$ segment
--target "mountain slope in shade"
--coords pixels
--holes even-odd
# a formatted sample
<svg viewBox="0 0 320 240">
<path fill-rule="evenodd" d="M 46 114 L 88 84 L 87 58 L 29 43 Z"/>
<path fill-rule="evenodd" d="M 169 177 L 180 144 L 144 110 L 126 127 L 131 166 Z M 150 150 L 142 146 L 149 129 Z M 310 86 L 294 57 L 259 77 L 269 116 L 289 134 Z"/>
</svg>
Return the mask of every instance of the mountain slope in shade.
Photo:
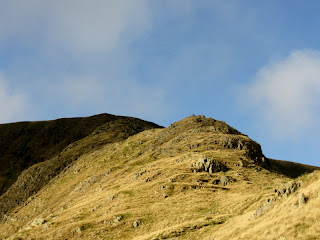
<svg viewBox="0 0 320 240">
<path fill-rule="evenodd" d="M 320 172 L 304 174 L 318 168 L 288 162 L 284 163 L 266 158 L 263 154 L 260 145 L 235 129 L 223 122 L 201 116 L 191 116 L 164 128 L 148 123 L 145 131 L 132 131 L 137 125 L 136 120 L 123 119 L 121 123 L 108 123 L 81 139 L 70 144 L 53 157 L 33 165 L 21 173 L 15 183 L 0 198 L 0 208 L 2 212 L 2 222 L 0 226 L 0 238 L 10 239 L 178 239 L 315 239 L 319 234 L 316 220 L 318 212 L 310 210 L 318 204 L 317 186 Z M 298 204 L 303 192 L 306 202 Z"/>
<path fill-rule="evenodd" d="M 0 207 L 0 217 L 12 208 L 23 202 L 30 196 L 35 193 L 63 170 L 67 166 L 83 154 L 100 148 L 105 144 L 117 142 L 125 139 L 132 135 L 147 129 L 158 127 L 158 125 L 138 119 L 107 114 L 102 114 L 84 118 L 59 119 L 51 121 L 35 122 L 26 122 L 0 125 L 0 184 L 1 188 Z M 79 141 L 85 138 L 85 141 Z"/>
</svg>

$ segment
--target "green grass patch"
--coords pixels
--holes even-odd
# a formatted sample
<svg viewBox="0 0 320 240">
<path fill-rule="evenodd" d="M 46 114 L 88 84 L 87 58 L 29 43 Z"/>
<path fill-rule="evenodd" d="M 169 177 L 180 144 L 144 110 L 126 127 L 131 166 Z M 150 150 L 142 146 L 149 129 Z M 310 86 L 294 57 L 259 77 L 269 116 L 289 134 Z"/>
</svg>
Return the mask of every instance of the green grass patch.
<svg viewBox="0 0 320 240">
<path fill-rule="evenodd" d="M 122 214 L 117 214 L 117 216 L 121 216 L 123 219 L 124 220 L 125 220 L 131 217 L 133 215 L 130 213 L 120 213 Z"/>
<path fill-rule="evenodd" d="M 201 207 L 196 209 L 196 212 L 200 214 L 205 214 L 217 212 L 218 208 L 218 204 L 216 202 L 212 202 L 212 203 L 207 206 L 209 207 Z"/>
<path fill-rule="evenodd" d="M 174 192 L 174 187 L 175 189 L 174 184 L 167 184 L 167 192 L 168 196 L 172 196 Z"/>
<path fill-rule="evenodd" d="M 129 197 L 133 197 L 134 195 L 133 191 L 125 190 L 126 191 L 121 191 L 120 194 L 123 194 Z"/>
</svg>

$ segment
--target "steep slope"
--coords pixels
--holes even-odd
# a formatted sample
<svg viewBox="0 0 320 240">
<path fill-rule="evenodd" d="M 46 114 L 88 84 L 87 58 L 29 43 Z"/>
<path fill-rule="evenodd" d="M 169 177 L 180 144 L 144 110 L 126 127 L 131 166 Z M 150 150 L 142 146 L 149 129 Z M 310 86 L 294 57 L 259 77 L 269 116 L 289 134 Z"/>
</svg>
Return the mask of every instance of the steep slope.
<svg viewBox="0 0 320 240">
<path fill-rule="evenodd" d="M 255 216 L 257 212 L 249 211 L 230 220 L 228 224 L 219 226 L 212 232 L 204 235 L 200 238 L 208 240 L 219 239 L 279 239 L 292 239 L 315 240 L 320 239 L 320 227 L 319 223 L 320 215 L 320 171 L 316 171 L 304 176 L 297 182 L 301 182 L 302 186 L 291 192 L 286 191 L 284 194 L 269 194 L 264 196 L 260 202 L 264 206 L 268 206 L 266 210 Z M 292 185 L 292 181 L 285 185 Z M 284 186 L 279 186 L 281 190 Z"/>
<path fill-rule="evenodd" d="M 286 198 L 281 196 L 268 207 L 261 208 L 267 200 L 275 194 L 273 190 L 290 181 L 289 177 L 274 171 L 274 167 L 268 159 L 263 156 L 260 145 L 223 122 L 201 116 L 193 116 L 182 120 L 164 129 L 153 129 L 147 130 L 115 143 L 101 144 L 99 148 L 81 152 L 82 146 L 89 146 L 98 140 L 106 140 L 106 135 L 98 131 L 70 145 L 60 153 L 59 159 L 75 159 L 71 162 L 66 162 L 62 171 L 33 195 L 7 213 L 0 226 L 0 238 L 13 239 L 166 239 L 268 239 L 268 229 L 254 231 L 253 226 L 264 227 L 260 221 L 272 221 L 272 213 L 280 210 L 282 204 L 294 197 L 300 196 L 303 189 L 307 197 L 313 196 L 304 206 L 310 208 L 309 203 L 316 204 L 314 193 L 310 194 L 305 188 L 315 181 L 313 177 L 301 176 L 304 185 L 297 190 L 298 196 L 291 195 Z M 21 176 L 21 182 L 32 181 L 34 185 L 38 182 L 34 178 L 42 170 L 37 169 L 39 165 L 35 165 L 33 171 L 28 175 L 25 171 Z M 274 223 L 274 228 L 281 223 L 281 216 Z M 314 222 L 310 221 L 308 228 L 316 227 Z M 283 229 L 294 226 L 289 224 L 282 224 Z M 300 231 L 296 239 L 303 239 Z M 41 169 L 48 171 L 53 165 Z M 302 212 L 301 207 L 294 214 Z M 317 229 L 310 236 L 316 236 Z"/>
<path fill-rule="evenodd" d="M 113 121 L 121 119 L 124 119 L 124 117 L 107 114 L 102 114 L 84 118 L 76 118 L 60 119 L 51 121 L 33 122 L 24 122 L 9 124 L 0 124 L 0 195 L 4 193 L 15 181 L 22 171 L 35 164 L 52 158 L 65 148 L 69 144 L 85 137 L 91 133 L 100 126 Z M 151 123 L 144 122 L 140 130 L 144 130 L 148 128 L 159 127 L 158 125 Z M 136 124 L 141 124 L 141 122 Z"/>
<path fill-rule="evenodd" d="M 155 124 L 138 119 L 111 115 L 107 114 L 103 114 L 85 118 L 61 119 L 52 121 L 42 122 L 30 122 L 0 125 L 0 134 L 2 138 L 7 140 L 0 142 L 1 155 L 0 156 L 1 168 L 2 190 L 8 190 L 0 196 L 0 218 L 9 210 L 26 200 L 28 197 L 35 193 L 51 179 L 57 175 L 67 166 L 83 154 L 100 148 L 106 144 L 121 141 L 141 131 L 159 126 Z M 86 140 L 78 142 L 84 138 Z"/>
</svg>

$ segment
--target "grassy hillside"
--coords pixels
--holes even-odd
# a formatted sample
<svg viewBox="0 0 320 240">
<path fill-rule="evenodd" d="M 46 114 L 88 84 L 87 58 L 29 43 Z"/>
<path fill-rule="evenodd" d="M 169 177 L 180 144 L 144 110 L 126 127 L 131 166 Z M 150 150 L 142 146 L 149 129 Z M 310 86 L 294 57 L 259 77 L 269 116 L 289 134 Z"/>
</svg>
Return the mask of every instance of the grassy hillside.
<svg viewBox="0 0 320 240">
<path fill-rule="evenodd" d="M 319 172 L 303 175 L 288 184 L 293 179 L 281 173 L 282 167 L 263 155 L 260 145 L 223 122 L 201 116 L 193 116 L 182 120 L 164 129 L 158 128 L 146 130 L 128 137 L 119 137 L 118 126 L 127 126 L 128 122 L 98 130 L 68 146 L 55 157 L 49 160 L 39 163 L 24 171 L 7 192 L 0 199 L 3 207 L 9 202 L 15 202 L 27 190 L 31 194 L 16 205 L 12 205 L 3 217 L 0 227 L 0 239 L 200 239 L 316 239 L 320 234 L 316 219 L 320 217 L 319 211 L 312 211 L 319 203 Z M 43 184 L 35 190 L 30 185 L 35 187 L 45 172 L 53 176 L 48 180 L 42 179 Z M 299 201 L 303 192 L 305 202 Z M 56 165 L 60 169 L 54 176 Z M 294 169 L 299 169 L 300 165 L 296 165 Z M 120 133 L 129 131 L 130 127 Z M 109 140 L 116 138 L 117 142 Z"/>
<path fill-rule="evenodd" d="M 1 138 L 0 145 L 1 152 L 0 157 L 0 164 L 1 168 L 0 175 L 1 194 L 0 199 L 0 217 L 12 208 L 24 201 L 30 196 L 35 193 L 43 186 L 70 164 L 83 154 L 100 148 L 106 144 L 121 141 L 141 131 L 159 126 L 155 124 L 138 119 L 111 115 L 107 114 L 102 114 L 86 118 L 60 119 L 52 121 L 42 122 L 29 122 L 0 125 L 0 134 Z M 87 140 L 78 142 L 83 138 Z"/>
</svg>

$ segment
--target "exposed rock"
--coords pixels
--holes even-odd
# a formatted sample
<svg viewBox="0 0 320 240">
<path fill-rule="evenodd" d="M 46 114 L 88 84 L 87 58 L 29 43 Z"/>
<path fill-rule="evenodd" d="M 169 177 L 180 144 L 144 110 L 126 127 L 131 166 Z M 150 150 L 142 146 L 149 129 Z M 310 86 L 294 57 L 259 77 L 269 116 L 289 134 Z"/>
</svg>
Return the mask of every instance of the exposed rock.
<svg viewBox="0 0 320 240">
<path fill-rule="evenodd" d="M 149 182 L 155 179 L 160 175 L 163 173 L 160 171 L 159 171 L 157 172 L 153 175 L 151 177 L 147 177 L 145 180 L 145 182 Z"/>
<path fill-rule="evenodd" d="M 138 228 L 141 224 L 141 221 L 142 220 L 138 219 L 134 221 L 132 225 L 134 228 Z"/>
<path fill-rule="evenodd" d="M 273 203 L 277 201 L 277 199 L 282 198 L 286 198 L 290 195 L 297 191 L 298 188 L 302 185 L 302 181 L 300 180 L 296 182 L 292 181 L 291 181 L 285 184 L 281 185 L 279 189 L 275 189 L 275 196 L 273 196 L 267 199 L 265 203 L 261 206 L 258 207 L 254 215 L 256 217 L 257 217 L 269 210 Z M 302 194 L 299 200 L 298 204 L 299 206 L 303 205 L 306 201 L 307 200 L 304 196 L 304 194 Z"/>
<path fill-rule="evenodd" d="M 46 222 L 46 220 L 42 218 L 38 218 L 34 220 L 30 225 L 31 226 L 40 226 Z"/>
<path fill-rule="evenodd" d="M 188 145 L 189 149 L 195 149 L 199 147 L 199 146 L 198 142 L 197 144 L 190 144 Z"/>
<path fill-rule="evenodd" d="M 240 160 L 234 165 L 237 167 L 248 167 L 248 162 L 244 160 Z"/>
<path fill-rule="evenodd" d="M 271 197 L 267 199 L 262 206 L 258 207 L 254 215 L 256 217 L 257 217 L 263 214 L 269 210 L 274 202 L 276 201 L 275 197 Z"/>
<path fill-rule="evenodd" d="M 134 181 L 135 180 L 140 176 L 141 176 L 146 173 L 146 170 L 142 170 L 144 171 L 141 171 L 137 173 L 135 173 L 135 175 L 133 177 Z"/>
<path fill-rule="evenodd" d="M 287 197 L 291 194 L 295 192 L 296 192 L 297 189 L 302 185 L 302 181 L 300 180 L 296 182 L 292 181 L 291 181 L 286 184 L 280 186 L 279 190 L 275 189 L 275 195 L 278 197 Z"/>
<path fill-rule="evenodd" d="M 207 158 L 200 158 L 196 163 L 192 164 L 193 172 L 199 172 L 204 171 L 210 173 L 218 172 L 222 171 L 224 172 L 228 170 L 228 168 L 223 164 L 219 162 L 217 162 L 211 158 Z"/>
<path fill-rule="evenodd" d="M 212 184 L 217 185 L 221 182 L 220 181 L 219 179 L 214 179 L 216 180 L 213 180 Z"/>
<path fill-rule="evenodd" d="M 187 188 L 188 187 L 184 186 L 182 188 L 181 186 L 180 192 L 183 192 L 187 190 Z"/>
<path fill-rule="evenodd" d="M 112 222 L 115 223 L 119 223 L 123 218 L 124 217 L 120 215 L 118 216 L 113 216 L 113 218 Z"/>
<path fill-rule="evenodd" d="M 303 206 L 307 201 L 307 199 L 304 194 L 305 193 L 302 193 L 298 202 L 299 207 Z"/>
<path fill-rule="evenodd" d="M 298 180 L 296 183 L 298 187 L 304 186 L 303 185 L 303 181 L 302 180 Z"/>
<path fill-rule="evenodd" d="M 83 226 L 79 227 L 78 226 L 75 230 L 76 233 L 81 234 L 82 234 L 82 230 L 84 230 Z"/>
<path fill-rule="evenodd" d="M 244 156 L 245 156 L 253 160 L 255 164 L 268 169 L 270 168 L 270 164 L 268 159 L 264 156 L 262 152 L 261 147 L 258 143 L 252 140 L 241 135 L 226 135 L 228 136 L 224 136 L 219 139 L 215 140 L 212 144 L 217 144 L 226 148 L 232 149 L 243 150 L 244 150 Z"/>
<path fill-rule="evenodd" d="M 228 176 L 222 176 L 220 179 L 220 181 L 221 185 L 225 186 L 229 184 L 229 180 Z"/>
</svg>

